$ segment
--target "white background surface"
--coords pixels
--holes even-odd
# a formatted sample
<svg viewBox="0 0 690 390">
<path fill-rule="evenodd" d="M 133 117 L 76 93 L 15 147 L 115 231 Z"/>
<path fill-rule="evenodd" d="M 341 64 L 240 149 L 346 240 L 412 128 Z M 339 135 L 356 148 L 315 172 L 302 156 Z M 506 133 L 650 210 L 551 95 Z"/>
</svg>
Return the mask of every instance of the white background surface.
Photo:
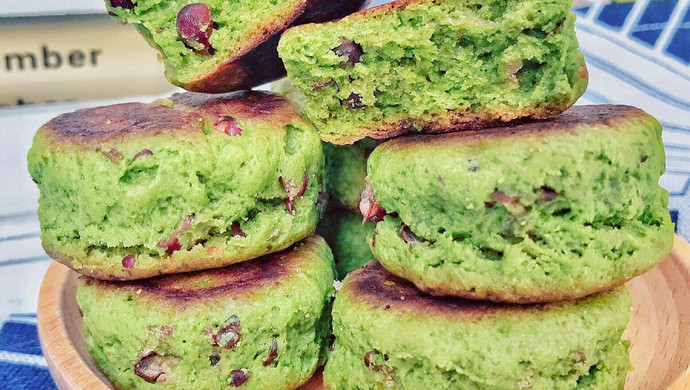
<svg viewBox="0 0 690 390">
<path fill-rule="evenodd" d="M 105 12 L 104 0 L 0 0 L 0 16 L 4 17 L 50 15 L 97 13 Z"/>
</svg>

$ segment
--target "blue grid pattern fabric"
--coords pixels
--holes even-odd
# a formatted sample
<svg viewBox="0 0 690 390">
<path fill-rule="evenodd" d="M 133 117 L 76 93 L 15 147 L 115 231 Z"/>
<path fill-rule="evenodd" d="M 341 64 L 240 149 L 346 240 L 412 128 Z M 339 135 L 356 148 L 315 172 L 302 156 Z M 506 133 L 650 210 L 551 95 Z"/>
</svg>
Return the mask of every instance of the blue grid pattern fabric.
<svg viewBox="0 0 690 390">
<path fill-rule="evenodd" d="M 690 234 L 690 96 L 687 92 L 690 88 L 690 0 L 638 0 L 634 2 L 619 3 L 604 1 L 594 1 L 573 10 L 577 16 L 576 29 L 580 43 L 580 49 L 584 54 L 590 74 L 590 82 L 586 92 L 577 104 L 628 104 L 642 108 L 657 118 L 665 129 L 663 135 L 667 160 L 667 169 L 661 180 L 661 185 L 670 192 L 670 214 L 676 226 L 676 232 L 688 241 Z"/>
<path fill-rule="evenodd" d="M 656 46 L 662 34 L 668 35 L 668 39 L 664 43 L 663 52 L 670 57 L 685 64 L 690 64 L 690 9 L 684 6 L 683 2 L 665 0 L 667 1 L 648 1 L 642 12 L 638 14 L 631 14 L 636 5 L 634 2 L 614 3 L 603 4 L 594 17 L 599 25 L 614 31 L 620 31 L 630 16 L 636 18 L 628 32 L 629 38 L 652 48 Z M 575 13 L 581 16 L 586 16 L 594 7 L 588 6 L 574 9 Z M 673 22 L 677 17 L 678 23 Z"/>
<path fill-rule="evenodd" d="M 598 0 L 588 2 L 578 1 L 576 28 L 582 51 L 585 55 L 590 75 L 590 86 L 578 104 L 600 104 L 604 103 L 629 104 L 642 108 L 658 118 L 664 128 L 664 141 L 667 157 L 667 171 L 660 182 L 670 193 L 669 210 L 679 235 L 690 241 L 690 101 L 688 92 L 690 88 L 690 0 L 642 0 L 620 3 Z M 35 311 L 39 280 L 51 260 L 41 251 L 35 208 L 10 213 L 5 209 L 0 211 L 0 245 L 14 247 L 0 254 L 0 277 L 12 274 L 7 278 L 0 278 L 2 292 L 11 291 L 0 303 L 0 320 L 6 319 L 0 330 L 0 388 L 8 390 L 30 389 L 34 390 L 51 390 L 56 388 L 48 372 L 38 339 L 35 314 L 7 314 L 13 312 L 26 312 Z M 89 104 L 63 107 L 64 112 L 84 107 Z M 36 193 L 17 197 L 35 199 Z M 32 126 L 37 125 L 48 119 L 41 117 Z M 373 6 L 387 1 L 375 0 Z M 3 225 L 12 225 L 12 229 L 5 229 Z"/>
<path fill-rule="evenodd" d="M 57 389 L 48 371 L 46 362 L 43 357 L 37 331 L 35 314 L 12 314 L 0 329 L 0 387 L 9 390 L 29 389 L 44 390 L 50 390 Z"/>
</svg>

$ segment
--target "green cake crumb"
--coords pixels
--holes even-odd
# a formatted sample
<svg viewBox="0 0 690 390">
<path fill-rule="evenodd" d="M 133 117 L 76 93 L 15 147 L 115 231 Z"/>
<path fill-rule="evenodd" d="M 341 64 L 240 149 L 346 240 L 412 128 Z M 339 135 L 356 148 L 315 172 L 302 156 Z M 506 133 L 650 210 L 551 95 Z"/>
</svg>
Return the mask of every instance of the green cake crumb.
<svg viewBox="0 0 690 390">
<path fill-rule="evenodd" d="M 278 49 L 291 81 L 307 97 L 303 108 L 325 141 L 346 145 L 364 137 L 383 138 L 410 132 L 445 132 L 462 128 L 475 128 L 525 117 L 542 118 L 559 113 L 571 106 L 584 91 L 587 84 L 587 71 L 574 32 L 575 15 L 570 12 L 571 0 L 490 0 L 445 0 L 439 1 L 408 0 L 394 2 L 353 14 L 337 21 L 318 25 L 312 24 L 291 28 L 282 35 Z"/>
<path fill-rule="evenodd" d="M 323 238 L 313 236 L 283 252 L 223 268 L 119 283 L 103 281 L 84 276 L 79 279 L 77 298 L 83 317 L 86 344 L 96 363 L 118 389 L 230 389 L 234 388 L 287 390 L 296 388 L 308 380 L 326 358 L 331 332 L 330 314 L 333 295 L 334 268 L 332 255 Z"/>
<path fill-rule="evenodd" d="M 87 109 L 61 115 L 39 128 L 28 156 L 29 172 L 41 191 L 38 211 L 44 248 L 49 255 L 83 273 L 105 279 L 129 279 L 222 266 L 283 249 L 313 233 L 325 205 L 319 194 L 325 191 L 323 176 L 324 158 L 320 139 L 312 125 L 300 115 L 295 106 L 279 95 L 257 92 L 240 92 L 226 95 L 177 94 L 168 99 L 152 104 L 131 103 Z"/>
<path fill-rule="evenodd" d="M 508 390 L 545 389 L 570 390 L 576 389 L 601 390 L 623 390 L 627 372 L 632 368 L 628 354 L 629 341 L 621 338 L 630 318 L 631 296 L 626 286 L 578 300 L 542 305 L 510 305 L 450 298 L 435 298 L 421 292 L 408 282 L 389 273 L 378 263 L 371 262 L 349 274 L 337 294 L 333 309 L 333 329 L 336 339 L 324 372 L 324 384 L 328 390 L 381 389 L 419 390 L 484 389 Z"/>
<path fill-rule="evenodd" d="M 377 221 L 383 216 L 371 205 L 378 204 L 386 214 L 370 237 L 372 252 L 390 272 L 414 282 L 418 288 L 436 295 L 457 295 L 471 298 L 523 302 L 553 301 L 583 296 L 618 285 L 656 265 L 672 249 L 673 227 L 668 210 L 669 194 L 657 183 L 665 168 L 665 157 L 660 124 L 644 111 L 628 106 L 599 105 L 595 106 L 577 106 L 549 120 L 484 131 L 402 137 L 380 144 L 369 157 L 367 182 L 372 186 L 363 208 Z"/>
</svg>

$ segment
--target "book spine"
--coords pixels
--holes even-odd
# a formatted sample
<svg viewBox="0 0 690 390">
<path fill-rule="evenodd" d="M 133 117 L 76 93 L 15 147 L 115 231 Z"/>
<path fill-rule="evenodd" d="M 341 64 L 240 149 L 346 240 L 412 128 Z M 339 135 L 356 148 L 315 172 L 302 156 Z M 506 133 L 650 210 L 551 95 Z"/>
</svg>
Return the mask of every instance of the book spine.
<svg viewBox="0 0 690 390">
<path fill-rule="evenodd" d="M 157 94 L 175 90 L 173 86 L 165 80 L 163 64 L 159 62 L 156 50 L 150 47 L 133 26 L 119 24 L 106 14 L 40 17 L 0 18 L 0 105 L 18 105 L 22 104 L 121 97 L 131 95 Z"/>
</svg>

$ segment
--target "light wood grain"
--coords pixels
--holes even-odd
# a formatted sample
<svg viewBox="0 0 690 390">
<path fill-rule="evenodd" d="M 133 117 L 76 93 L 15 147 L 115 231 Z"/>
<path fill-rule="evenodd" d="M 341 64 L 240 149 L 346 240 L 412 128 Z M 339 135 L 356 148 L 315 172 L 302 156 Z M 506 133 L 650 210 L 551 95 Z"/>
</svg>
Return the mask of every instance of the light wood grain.
<svg viewBox="0 0 690 390">
<path fill-rule="evenodd" d="M 680 390 L 690 390 L 690 245 L 676 235 L 672 252 L 660 265 L 643 275 L 629 282 L 634 302 L 631 320 L 625 335 L 632 341 L 630 352 L 635 369 L 627 376 L 626 389 L 655 390 L 659 389 Z"/>
<path fill-rule="evenodd" d="M 680 238 L 676 237 L 673 251 L 658 267 L 629 282 L 634 301 L 632 316 L 626 335 L 632 342 L 630 353 L 635 368 L 627 377 L 626 390 L 690 390 L 690 246 Z M 40 291 L 38 314 L 38 326 L 41 343 L 51 373 L 60 390 L 105 390 L 114 388 L 96 367 L 87 350 L 84 339 L 81 316 L 75 299 L 77 274 L 62 265 L 54 262 L 47 272 Z M 319 373 L 300 390 L 323 390 Z"/>
</svg>

